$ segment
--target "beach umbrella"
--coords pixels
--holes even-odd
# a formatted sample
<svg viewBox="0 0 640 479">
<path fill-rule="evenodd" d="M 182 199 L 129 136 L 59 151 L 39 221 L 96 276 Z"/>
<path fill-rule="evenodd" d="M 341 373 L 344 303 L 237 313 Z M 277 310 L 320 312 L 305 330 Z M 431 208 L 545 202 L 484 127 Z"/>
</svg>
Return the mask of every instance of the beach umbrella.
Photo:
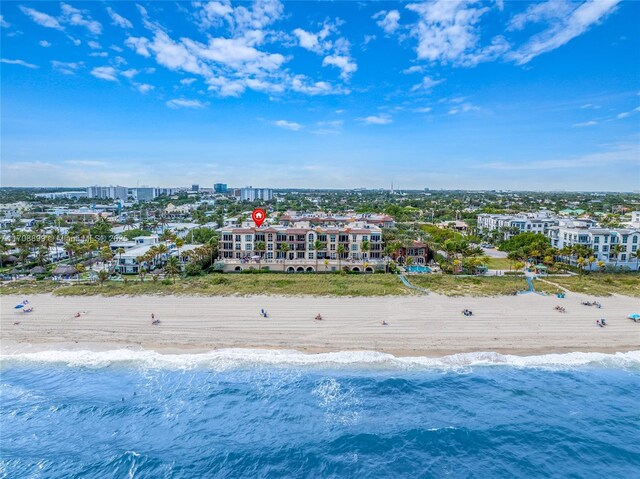
<svg viewBox="0 0 640 479">
<path fill-rule="evenodd" d="M 14 309 L 20 309 L 24 307 L 24 304 L 19 304 L 15 306 L 14 305 Z"/>
<path fill-rule="evenodd" d="M 634 313 L 628 315 L 628 318 L 634 320 L 640 320 L 640 314 Z"/>
<path fill-rule="evenodd" d="M 30 271 L 31 274 L 42 274 L 46 273 L 46 269 L 44 267 L 40 266 L 33 267 Z"/>
<path fill-rule="evenodd" d="M 10 271 L 11 276 L 12 275 L 19 275 L 20 273 L 20 271 L 15 268 Z"/>
</svg>

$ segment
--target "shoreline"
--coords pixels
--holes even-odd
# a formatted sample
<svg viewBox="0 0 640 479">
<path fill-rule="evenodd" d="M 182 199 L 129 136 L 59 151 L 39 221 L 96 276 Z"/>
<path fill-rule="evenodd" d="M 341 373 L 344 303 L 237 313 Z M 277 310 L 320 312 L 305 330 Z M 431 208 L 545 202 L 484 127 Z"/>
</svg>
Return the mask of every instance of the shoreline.
<svg viewBox="0 0 640 479">
<path fill-rule="evenodd" d="M 640 350 L 640 326 L 625 317 L 638 308 L 637 299 L 623 296 L 600 298 L 571 293 L 565 299 L 531 294 L 482 298 L 454 298 L 436 295 L 405 297 L 334 298 L 267 296 L 235 297 L 140 296 L 136 297 L 61 297 L 50 295 L 33 295 L 28 298 L 35 311 L 27 314 L 16 311 L 13 306 L 23 300 L 23 296 L 3 296 L 0 320 L 0 352 L 50 350 L 57 348 L 68 350 L 86 350 L 125 349 L 158 351 L 164 354 L 199 353 L 231 348 L 273 350 L 294 350 L 310 354 L 331 352 L 377 351 L 399 357 L 415 356 L 440 357 L 455 354 L 487 351 L 523 356 L 575 352 L 595 352 L 610 353 Z M 580 305 L 583 299 L 601 301 L 603 309 Z M 601 329 L 594 321 L 605 316 L 608 325 Z M 463 308 L 471 309 L 475 314 L 467 318 L 460 313 Z M 559 303 L 568 310 L 563 314 L 553 310 Z M 152 313 L 162 322 L 154 327 L 150 319 Z M 260 317 L 262 307 L 270 314 L 268 318 Z M 323 314 L 322 322 L 312 319 L 319 313 Z M 77 311 L 87 312 L 78 318 L 73 317 Z"/>
</svg>

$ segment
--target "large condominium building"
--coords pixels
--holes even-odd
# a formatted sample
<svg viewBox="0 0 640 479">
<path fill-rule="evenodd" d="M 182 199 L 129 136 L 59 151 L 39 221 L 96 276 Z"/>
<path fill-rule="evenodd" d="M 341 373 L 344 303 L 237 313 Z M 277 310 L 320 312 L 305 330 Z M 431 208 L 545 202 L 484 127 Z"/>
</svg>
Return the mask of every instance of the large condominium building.
<svg viewBox="0 0 640 479">
<path fill-rule="evenodd" d="M 326 266 L 329 271 L 336 270 L 343 265 L 357 271 L 372 271 L 375 264 L 381 262 L 384 255 L 381 228 L 363 223 L 358 223 L 345 227 L 313 227 L 306 221 L 289 226 L 277 225 L 262 228 L 248 227 L 222 227 L 219 245 L 219 255 L 227 271 L 238 271 L 247 268 L 259 258 L 263 265 L 273 270 L 302 271 L 315 271 L 316 259 L 324 266 L 324 259 L 328 262 Z M 316 251 L 315 241 L 320 241 L 323 246 Z M 258 252 L 257 247 L 261 242 L 265 248 Z M 284 244 L 288 245 L 285 252 L 283 248 Z M 369 246 L 363 248 L 363 243 Z M 323 266 L 319 270 L 324 271 Z"/>
<path fill-rule="evenodd" d="M 584 245 L 592 250 L 595 262 L 589 266 L 593 269 L 598 269 L 597 262 L 602 261 L 606 264 L 638 270 L 638 260 L 636 256 L 640 247 L 640 228 L 619 229 L 599 228 L 590 228 L 573 224 L 568 224 L 550 228 L 547 234 L 551 241 L 551 245 L 559 249 L 569 246 L 578 245 Z M 576 257 L 570 260 L 575 263 Z"/>
<path fill-rule="evenodd" d="M 225 194 L 228 192 L 228 188 L 227 184 L 220 183 L 216 183 L 215 185 L 214 183 L 214 193 L 221 194 Z"/>
<path fill-rule="evenodd" d="M 304 213 L 302 212 L 288 211 L 281 215 L 279 219 L 280 223 L 286 226 L 302 221 L 308 221 L 311 225 L 330 226 L 343 226 L 351 223 L 360 222 L 384 228 L 392 228 L 396 225 L 393 218 L 384 214 L 375 214 L 371 213 L 367 214 L 348 213 L 337 215 L 333 215 L 321 212 Z"/>
<path fill-rule="evenodd" d="M 477 228 L 480 233 L 495 231 L 500 232 L 504 240 L 509 239 L 517 234 L 528 232 L 546 234 L 549 229 L 554 226 L 558 226 L 562 220 L 548 211 L 542 211 L 534 213 L 521 213 L 509 215 L 505 214 L 479 214 L 477 218 Z M 589 222 L 594 223 L 590 220 L 583 220 Z"/>
<path fill-rule="evenodd" d="M 118 199 L 126 201 L 128 197 L 128 188 L 123 186 L 91 186 L 87 188 L 87 198 L 108 199 Z"/>
<path fill-rule="evenodd" d="M 158 196 L 158 192 L 156 188 L 150 187 L 138 187 L 133 189 L 133 194 L 137 201 L 152 201 Z"/>
<path fill-rule="evenodd" d="M 246 187 L 240 189 L 240 201 L 248 201 L 252 202 L 261 200 L 266 201 L 273 199 L 273 190 L 269 188 L 260 188 Z"/>
</svg>

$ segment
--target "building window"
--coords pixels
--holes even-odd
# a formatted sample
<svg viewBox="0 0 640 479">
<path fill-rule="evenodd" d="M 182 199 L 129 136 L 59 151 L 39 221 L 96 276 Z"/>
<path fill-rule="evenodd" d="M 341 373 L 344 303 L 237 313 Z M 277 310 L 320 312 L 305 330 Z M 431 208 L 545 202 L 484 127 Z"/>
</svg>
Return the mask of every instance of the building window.
<svg viewBox="0 0 640 479">
<path fill-rule="evenodd" d="M 357 251 L 358 249 L 358 245 L 356 244 L 352 244 L 351 246 L 351 250 L 353 251 Z"/>
<path fill-rule="evenodd" d="M 599 236 L 595 236 L 594 239 L 594 243 L 596 244 L 600 243 L 600 238 Z"/>
</svg>

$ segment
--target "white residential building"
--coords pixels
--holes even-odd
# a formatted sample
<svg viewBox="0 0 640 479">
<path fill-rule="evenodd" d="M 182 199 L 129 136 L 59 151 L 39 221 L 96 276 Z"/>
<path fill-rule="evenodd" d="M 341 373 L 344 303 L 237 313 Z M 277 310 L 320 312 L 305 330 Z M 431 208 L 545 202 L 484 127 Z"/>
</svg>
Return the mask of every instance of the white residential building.
<svg viewBox="0 0 640 479">
<path fill-rule="evenodd" d="M 254 188 L 250 186 L 249 187 L 241 188 L 240 195 L 240 201 L 248 201 L 252 202 L 260 200 L 264 201 L 268 201 L 273 199 L 273 190 L 269 188 Z"/>
<path fill-rule="evenodd" d="M 503 214 L 489 214 L 485 213 L 477 215 L 477 228 L 480 233 L 484 233 L 494 231 L 500 232 L 506 241 L 517 234 L 528 232 L 538 233 L 546 235 L 551 227 L 558 226 L 568 221 L 578 221 L 585 225 L 590 226 L 595 225 L 594 221 L 588 219 L 580 220 L 567 220 L 554 215 L 553 213 L 545 210 L 533 213 Z"/>
<path fill-rule="evenodd" d="M 126 201 L 128 197 L 128 188 L 123 186 L 91 186 L 87 188 L 87 198 L 108 199 L 118 199 Z"/>
<path fill-rule="evenodd" d="M 592 250 L 596 262 L 591 265 L 591 269 L 597 269 L 597 262 L 602 261 L 608 265 L 638 270 L 638 259 L 636 255 L 640 246 L 640 228 L 628 229 L 590 228 L 568 225 L 552 227 L 547 234 L 550 239 L 552 246 L 561 250 L 565 247 L 576 245 L 584 245 Z M 575 264 L 575 257 L 571 260 Z M 618 255 L 614 252 L 619 249 Z"/>
</svg>

